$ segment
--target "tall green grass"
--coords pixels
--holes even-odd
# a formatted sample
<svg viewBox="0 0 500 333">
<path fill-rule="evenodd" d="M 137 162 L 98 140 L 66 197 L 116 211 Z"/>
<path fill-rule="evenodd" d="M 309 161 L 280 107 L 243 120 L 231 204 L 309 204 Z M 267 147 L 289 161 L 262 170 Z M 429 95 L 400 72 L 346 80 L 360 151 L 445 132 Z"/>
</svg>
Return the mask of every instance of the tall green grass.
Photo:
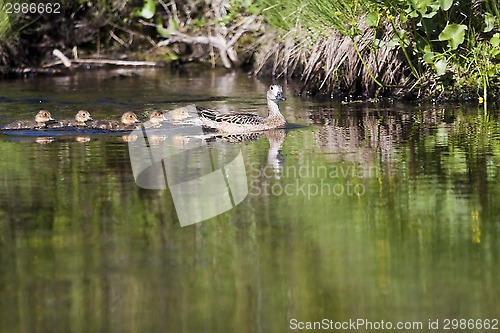
<svg viewBox="0 0 500 333">
<path fill-rule="evenodd" d="M 277 75 L 296 75 L 302 77 L 303 91 L 324 92 L 341 91 L 353 95 L 375 96 L 383 91 L 404 95 L 439 97 L 443 92 L 450 91 L 457 85 L 467 91 L 481 90 L 485 98 L 492 81 L 499 73 L 500 48 L 499 19 L 500 6 L 496 0 L 455 1 L 451 0 L 357 0 L 259 0 L 265 20 L 275 31 L 271 38 L 267 35 L 257 63 L 259 72 L 269 68 L 266 63 L 272 62 L 271 70 Z M 266 43 L 273 44 L 278 43 L 279 47 L 266 47 Z"/>
</svg>

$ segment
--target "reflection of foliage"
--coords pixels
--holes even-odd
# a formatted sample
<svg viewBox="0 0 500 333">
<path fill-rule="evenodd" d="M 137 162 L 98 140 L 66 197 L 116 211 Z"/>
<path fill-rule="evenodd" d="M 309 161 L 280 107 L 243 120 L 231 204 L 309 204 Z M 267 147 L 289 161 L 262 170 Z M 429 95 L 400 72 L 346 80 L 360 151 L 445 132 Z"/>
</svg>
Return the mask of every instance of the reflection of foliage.
<svg viewBox="0 0 500 333">
<path fill-rule="evenodd" d="M 305 318 L 331 317 L 347 321 L 361 312 L 395 321 L 408 316 L 408 299 L 413 303 L 411 316 L 426 318 L 429 313 L 438 313 L 457 300 L 457 290 L 463 290 L 455 315 L 470 315 L 471 306 L 482 314 L 495 308 L 496 279 L 500 249 L 498 224 L 500 192 L 498 169 L 500 162 L 500 130 L 497 113 L 489 118 L 472 110 L 423 108 L 409 112 L 344 107 L 332 114 L 325 113 L 320 128 L 309 127 L 290 131 L 283 147 L 286 167 L 376 167 L 381 171 L 366 178 L 342 177 L 322 180 L 331 185 L 349 180 L 365 185 L 367 192 L 363 196 L 289 195 L 250 196 L 238 207 L 209 221 L 184 228 L 179 227 L 168 191 L 142 191 L 134 184 L 125 143 L 108 140 L 92 140 L 86 144 L 61 140 L 44 146 L 23 142 L 0 141 L 0 181 L 0 280 L 9 287 L 3 290 L 0 312 L 4 318 L 20 318 L 0 321 L 2 331 L 62 331 L 77 329 L 87 332 L 114 331 L 131 327 L 136 331 L 163 331 L 166 323 L 175 330 L 204 331 L 209 320 L 212 331 L 235 332 L 245 327 L 247 331 L 280 331 L 284 325 L 268 312 L 285 319 L 290 315 Z M 261 140 L 241 144 L 242 150 L 251 163 L 266 164 L 268 143 Z M 295 179 L 271 175 L 259 181 L 282 185 L 293 184 Z M 321 176 L 299 177 L 300 184 L 321 184 Z"/>
</svg>

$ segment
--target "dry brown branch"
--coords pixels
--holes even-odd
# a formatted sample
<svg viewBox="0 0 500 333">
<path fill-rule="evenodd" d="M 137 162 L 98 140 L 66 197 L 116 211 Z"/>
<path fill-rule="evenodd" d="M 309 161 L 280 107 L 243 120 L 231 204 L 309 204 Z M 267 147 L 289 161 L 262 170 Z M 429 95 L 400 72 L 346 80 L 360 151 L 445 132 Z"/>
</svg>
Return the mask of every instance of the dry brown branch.
<svg viewBox="0 0 500 333">
<path fill-rule="evenodd" d="M 54 53 L 52 54 L 61 60 L 61 61 L 65 66 L 66 67 L 71 67 L 71 61 L 59 50 L 58 49 L 54 49 L 52 53 Z"/>
<path fill-rule="evenodd" d="M 243 34 L 249 31 L 257 31 L 261 25 L 257 20 L 256 14 L 251 16 L 243 17 L 238 21 L 232 23 L 227 26 L 222 23 L 217 23 L 207 27 L 206 35 L 192 36 L 186 33 L 177 30 L 171 31 L 168 37 L 156 45 L 159 47 L 176 43 L 197 44 L 207 45 L 211 48 L 216 48 L 222 63 L 224 67 L 231 68 L 239 66 L 241 62 L 235 49 L 236 44 Z M 212 5 L 213 15 L 217 22 L 222 22 L 224 17 L 227 16 L 227 0 L 212 0 Z M 144 25 L 152 25 L 152 23 L 140 21 Z M 164 8 L 168 9 L 167 5 L 163 3 Z"/>
</svg>

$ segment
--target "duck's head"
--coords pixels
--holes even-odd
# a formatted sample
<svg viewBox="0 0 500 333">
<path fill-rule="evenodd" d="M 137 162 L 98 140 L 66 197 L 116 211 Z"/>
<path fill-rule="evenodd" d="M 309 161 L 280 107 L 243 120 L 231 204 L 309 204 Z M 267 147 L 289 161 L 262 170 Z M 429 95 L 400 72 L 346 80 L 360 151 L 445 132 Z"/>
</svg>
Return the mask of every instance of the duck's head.
<svg viewBox="0 0 500 333">
<path fill-rule="evenodd" d="M 131 125 L 135 123 L 140 123 L 140 121 L 137 117 L 135 113 L 131 112 L 126 112 L 122 115 L 121 119 L 121 123 L 124 125 Z"/>
<path fill-rule="evenodd" d="M 286 100 L 283 94 L 283 90 L 281 86 L 279 85 L 271 85 L 267 93 L 267 98 L 276 102 L 282 100 Z"/>
<path fill-rule="evenodd" d="M 75 117 L 76 121 L 81 122 L 92 121 L 93 119 L 88 111 L 84 110 L 79 110 L 81 111 L 78 111 Z"/>
<path fill-rule="evenodd" d="M 35 121 L 38 123 L 44 123 L 55 120 L 52 116 L 50 112 L 46 110 L 41 110 L 36 114 L 35 119 Z"/>
<path fill-rule="evenodd" d="M 163 112 L 159 111 L 155 111 L 151 113 L 149 117 L 149 122 L 154 125 L 159 124 L 165 120 Z"/>
</svg>

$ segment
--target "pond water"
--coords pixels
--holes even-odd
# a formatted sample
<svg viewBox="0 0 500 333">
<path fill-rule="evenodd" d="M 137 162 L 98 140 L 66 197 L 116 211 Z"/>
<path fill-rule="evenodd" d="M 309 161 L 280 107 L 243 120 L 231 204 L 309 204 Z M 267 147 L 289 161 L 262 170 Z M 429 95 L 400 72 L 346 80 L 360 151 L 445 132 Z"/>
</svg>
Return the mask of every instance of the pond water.
<svg viewBox="0 0 500 333">
<path fill-rule="evenodd" d="M 297 97 L 294 85 L 284 85 L 285 100 L 281 105 L 282 112 L 294 128 L 252 140 L 214 140 L 209 147 L 214 160 L 232 160 L 235 152 L 241 154 L 248 194 L 233 203 L 233 207 L 202 222 L 182 227 L 174 190 L 139 188 L 134 177 L 127 134 L 59 132 L 0 133 L 0 332 L 277 332 L 308 331 L 307 322 L 321 321 L 325 329 L 356 321 L 358 331 L 395 330 L 398 322 L 408 325 L 408 331 L 436 331 L 428 327 L 471 332 L 487 331 L 487 324 L 498 329 L 500 286 L 496 281 L 500 270 L 500 113 L 491 107 L 486 114 L 478 105 L 363 104 L 343 105 L 334 102 Z M 0 123 L 31 118 L 42 107 L 58 118 L 71 118 L 79 109 L 89 109 L 95 119 L 117 119 L 123 111 L 134 111 L 143 118 L 151 110 L 169 110 L 194 103 L 214 108 L 266 114 L 265 92 L 270 84 L 246 75 L 215 71 L 176 72 L 152 69 L 127 71 L 90 71 L 62 77 L 41 77 L 0 82 Z M 185 139 L 165 143 L 170 148 L 184 147 Z M 189 170 L 192 163 L 176 166 Z"/>
</svg>

